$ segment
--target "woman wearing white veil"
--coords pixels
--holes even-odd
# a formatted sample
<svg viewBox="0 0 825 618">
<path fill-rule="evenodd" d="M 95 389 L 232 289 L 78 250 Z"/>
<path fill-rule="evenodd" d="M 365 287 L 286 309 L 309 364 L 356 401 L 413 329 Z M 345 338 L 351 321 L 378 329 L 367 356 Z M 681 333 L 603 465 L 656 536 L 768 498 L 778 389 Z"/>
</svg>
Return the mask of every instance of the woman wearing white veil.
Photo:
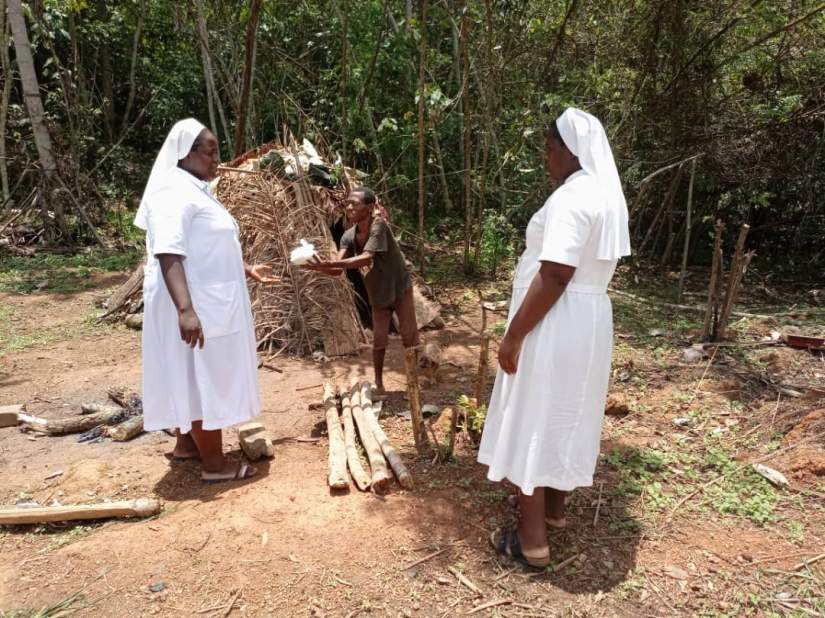
<svg viewBox="0 0 825 618">
<path fill-rule="evenodd" d="M 198 121 L 192 118 L 177 122 L 170 131 L 154 163 L 134 224 L 146 231 L 147 261 L 144 272 L 143 369 L 143 409 L 145 430 L 179 428 L 173 459 L 201 459 L 203 481 L 242 479 L 254 475 L 255 469 L 247 464 L 230 462 L 223 453 L 221 429 L 254 417 L 260 410 L 254 328 L 245 276 L 262 283 L 272 283 L 271 268 L 263 265 L 248 266 L 244 264 L 236 221 L 210 192 L 207 183 L 216 175 L 219 157 L 218 139 Z"/>
<path fill-rule="evenodd" d="M 532 218 L 526 230 L 526 248 L 516 269 L 507 330 L 499 348 L 499 368 L 489 407 L 477 460 L 489 466 L 488 478 L 496 482 L 506 478 L 518 487 L 519 527 L 496 530 L 490 538 L 497 551 L 535 567 L 546 566 L 550 561 L 546 526 L 563 527 L 566 523 L 564 511 L 565 493 L 582 486 L 591 486 L 597 458 L 612 355 L 612 307 L 606 292 L 619 258 L 630 254 L 627 208 L 615 163 L 602 125 L 594 116 L 570 107 L 546 130 L 544 159 L 547 172 L 560 186 Z"/>
</svg>

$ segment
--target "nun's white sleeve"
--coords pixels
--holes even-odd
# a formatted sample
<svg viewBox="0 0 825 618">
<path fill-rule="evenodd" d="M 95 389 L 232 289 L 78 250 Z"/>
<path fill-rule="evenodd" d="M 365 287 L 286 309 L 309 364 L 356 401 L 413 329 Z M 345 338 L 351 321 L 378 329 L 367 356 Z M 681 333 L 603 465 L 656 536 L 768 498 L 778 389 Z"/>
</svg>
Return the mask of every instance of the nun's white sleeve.
<svg viewBox="0 0 825 618">
<path fill-rule="evenodd" d="M 580 263 L 582 252 L 591 232 L 591 214 L 577 205 L 576 200 L 570 198 L 562 193 L 548 205 L 541 251 L 538 260 L 554 262 L 574 267 L 578 267 Z"/>
<path fill-rule="evenodd" d="M 154 199 L 149 216 L 149 224 L 152 236 L 152 251 L 155 256 L 162 254 L 172 254 L 186 256 L 188 252 L 189 234 L 191 222 L 197 211 L 198 206 L 192 202 L 183 200 L 173 194 L 165 196 L 161 194 Z"/>
</svg>

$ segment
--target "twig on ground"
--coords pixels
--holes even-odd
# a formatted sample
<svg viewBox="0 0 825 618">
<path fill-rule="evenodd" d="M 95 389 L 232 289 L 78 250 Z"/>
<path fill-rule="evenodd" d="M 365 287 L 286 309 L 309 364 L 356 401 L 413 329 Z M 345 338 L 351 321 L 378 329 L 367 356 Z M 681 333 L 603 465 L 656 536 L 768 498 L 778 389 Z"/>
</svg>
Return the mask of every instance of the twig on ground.
<svg viewBox="0 0 825 618">
<path fill-rule="evenodd" d="M 792 572 L 798 570 L 808 566 L 825 558 L 825 552 L 815 556 L 809 559 L 804 560 L 791 568 Z"/>
<path fill-rule="evenodd" d="M 497 600 L 491 601 L 475 607 L 468 612 L 468 615 L 474 614 L 476 613 L 492 607 L 509 604 L 512 604 L 512 599 L 499 599 Z"/>
<path fill-rule="evenodd" d="M 596 508 L 593 521 L 594 528 L 598 522 L 601 504 L 603 488 L 604 486 L 604 481 L 600 481 L 599 490 Z"/>
<path fill-rule="evenodd" d="M 468 578 L 461 573 L 453 566 L 448 566 L 447 569 L 450 573 L 454 575 L 459 582 L 480 596 L 484 594 L 481 589 Z"/>
<path fill-rule="evenodd" d="M 553 567 L 553 572 L 558 572 L 570 564 L 578 558 L 580 554 L 574 554 Z"/>
<path fill-rule="evenodd" d="M 411 568 L 429 560 L 445 552 L 449 547 L 445 547 L 441 549 L 433 552 L 419 559 L 403 568 L 402 570 L 408 570 Z"/>
<path fill-rule="evenodd" d="M 228 605 L 225 612 L 222 614 L 222 618 L 226 618 L 232 611 L 238 598 L 243 590 L 243 586 L 241 586 L 235 593 Z"/>
</svg>

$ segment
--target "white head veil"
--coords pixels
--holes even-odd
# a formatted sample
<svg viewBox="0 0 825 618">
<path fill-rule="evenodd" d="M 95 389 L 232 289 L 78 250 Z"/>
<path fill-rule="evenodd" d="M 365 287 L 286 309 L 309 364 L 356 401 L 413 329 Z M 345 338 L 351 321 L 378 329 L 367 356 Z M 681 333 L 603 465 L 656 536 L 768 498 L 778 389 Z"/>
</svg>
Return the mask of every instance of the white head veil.
<svg viewBox="0 0 825 618">
<path fill-rule="evenodd" d="M 568 108 L 556 120 L 556 126 L 565 145 L 579 159 L 582 169 L 595 178 L 607 201 L 607 205 L 596 257 L 603 260 L 615 260 L 631 254 L 627 206 L 618 172 L 605 130 L 599 120 L 590 114 L 575 108 Z"/>
<path fill-rule="evenodd" d="M 154 163 L 142 197 L 140 205 L 134 220 L 134 224 L 141 229 L 147 229 L 148 223 L 147 199 L 151 194 L 164 187 L 168 180 L 168 175 L 177 165 L 178 161 L 186 157 L 190 151 L 195 140 L 205 126 L 194 118 L 187 118 L 176 123 L 169 132 L 158 154 Z"/>
</svg>

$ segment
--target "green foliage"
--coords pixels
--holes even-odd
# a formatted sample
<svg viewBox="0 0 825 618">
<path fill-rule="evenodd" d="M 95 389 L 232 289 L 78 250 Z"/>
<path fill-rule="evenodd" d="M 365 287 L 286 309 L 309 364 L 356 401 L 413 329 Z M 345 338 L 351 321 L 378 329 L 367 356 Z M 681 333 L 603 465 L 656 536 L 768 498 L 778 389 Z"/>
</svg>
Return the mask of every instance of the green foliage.
<svg viewBox="0 0 825 618">
<path fill-rule="evenodd" d="M 486 418 L 486 414 L 487 410 L 485 405 L 477 405 L 474 400 L 466 395 L 462 395 L 457 399 L 457 404 L 464 412 L 466 420 L 468 419 L 470 431 L 476 434 L 480 434 L 482 432 Z"/>
<path fill-rule="evenodd" d="M 92 276 L 97 273 L 125 271 L 133 267 L 141 255 L 136 249 L 118 253 L 84 252 L 74 254 L 39 252 L 33 257 L 0 257 L 0 292 L 8 292 L 29 294 L 34 293 L 50 293 L 69 294 L 91 288 L 95 286 Z"/>
</svg>

